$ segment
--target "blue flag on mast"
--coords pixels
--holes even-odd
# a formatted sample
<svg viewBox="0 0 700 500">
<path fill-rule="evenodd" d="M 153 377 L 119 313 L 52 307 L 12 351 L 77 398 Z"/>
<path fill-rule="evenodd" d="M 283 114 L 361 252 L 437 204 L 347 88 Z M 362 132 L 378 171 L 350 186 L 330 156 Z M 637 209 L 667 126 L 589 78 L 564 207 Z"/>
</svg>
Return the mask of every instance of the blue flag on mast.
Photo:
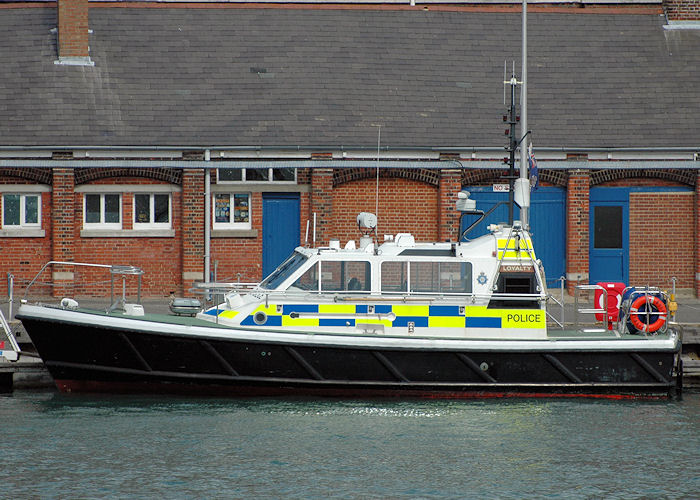
<svg viewBox="0 0 700 500">
<path fill-rule="evenodd" d="M 539 186 L 539 182 L 538 169 L 537 162 L 534 156 L 532 145 L 531 142 L 528 147 L 528 152 L 529 174 L 530 180 L 531 192 L 537 190 Z"/>
</svg>

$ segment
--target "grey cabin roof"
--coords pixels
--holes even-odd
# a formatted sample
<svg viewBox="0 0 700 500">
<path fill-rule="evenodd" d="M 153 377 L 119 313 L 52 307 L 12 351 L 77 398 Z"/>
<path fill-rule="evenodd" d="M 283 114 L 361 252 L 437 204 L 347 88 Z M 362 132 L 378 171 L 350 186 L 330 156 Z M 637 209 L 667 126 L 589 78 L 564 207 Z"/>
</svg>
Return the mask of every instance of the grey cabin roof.
<svg viewBox="0 0 700 500">
<path fill-rule="evenodd" d="M 104 146 L 277 146 L 286 147 L 337 146 L 376 146 L 376 124 L 382 124 L 382 144 L 391 147 L 500 147 L 506 143 L 502 121 L 504 61 L 516 61 L 516 73 L 520 74 L 520 13 L 297 8 L 114 8 L 91 5 L 89 14 L 91 67 L 56 65 L 56 7 L 4 8 L 0 20 L 0 146 L 67 145 Z M 529 123 L 535 147 L 699 147 L 698 122 L 700 107 L 700 30 L 665 30 L 663 15 L 534 13 L 529 13 Z"/>
</svg>

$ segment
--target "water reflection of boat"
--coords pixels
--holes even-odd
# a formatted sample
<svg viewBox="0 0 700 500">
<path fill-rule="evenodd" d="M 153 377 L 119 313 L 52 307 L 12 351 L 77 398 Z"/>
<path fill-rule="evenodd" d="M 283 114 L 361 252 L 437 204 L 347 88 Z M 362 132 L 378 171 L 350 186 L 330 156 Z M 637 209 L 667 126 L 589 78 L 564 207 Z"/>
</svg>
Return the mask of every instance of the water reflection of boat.
<svg viewBox="0 0 700 500">
<path fill-rule="evenodd" d="M 680 335 L 654 302 L 668 303 L 661 291 L 637 291 L 625 302 L 615 327 L 561 329 L 548 327 L 547 306 L 548 298 L 543 269 L 534 252 L 529 233 L 517 224 L 489 226 L 489 234 L 464 242 L 417 243 L 411 234 L 400 233 L 378 245 L 368 234 L 342 247 L 337 240 L 324 248 L 300 247 L 260 284 L 249 290 L 231 290 L 217 305 L 198 311 L 191 302 L 175 304 L 173 315 L 147 313 L 130 305 L 106 312 L 81 308 L 64 299 L 62 307 L 25 303 L 17 313 L 61 391 L 191 392 L 236 395 L 283 395 L 442 397 L 466 397 L 494 395 L 632 395 L 667 394 L 674 389 L 674 365 L 680 350 Z M 377 220 L 371 214 L 361 214 L 357 223 L 370 231 Z M 464 213 L 479 213 L 463 193 L 458 203 Z M 634 311 L 631 305 L 646 296 L 650 307 Z"/>
</svg>

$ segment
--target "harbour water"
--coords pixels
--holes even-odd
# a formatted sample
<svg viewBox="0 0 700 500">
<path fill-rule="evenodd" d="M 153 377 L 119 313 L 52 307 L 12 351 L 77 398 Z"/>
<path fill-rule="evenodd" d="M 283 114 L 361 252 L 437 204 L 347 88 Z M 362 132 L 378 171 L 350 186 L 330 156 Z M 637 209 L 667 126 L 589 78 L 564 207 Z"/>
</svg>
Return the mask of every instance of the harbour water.
<svg viewBox="0 0 700 500">
<path fill-rule="evenodd" d="M 517 399 L 449 401 L 438 400 L 188 399 L 135 396 L 77 396 L 45 391 L 0 396 L 0 416 L 2 420 L 0 498 L 404 498 L 697 498 L 700 493 L 700 394 L 685 394 L 683 401 Z"/>
</svg>

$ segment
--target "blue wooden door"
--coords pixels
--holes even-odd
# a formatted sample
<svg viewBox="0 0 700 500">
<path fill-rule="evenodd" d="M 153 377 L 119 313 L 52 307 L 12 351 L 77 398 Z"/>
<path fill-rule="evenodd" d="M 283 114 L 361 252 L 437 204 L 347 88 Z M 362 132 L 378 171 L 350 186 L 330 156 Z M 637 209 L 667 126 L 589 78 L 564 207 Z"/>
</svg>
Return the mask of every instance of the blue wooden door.
<svg viewBox="0 0 700 500">
<path fill-rule="evenodd" d="M 540 187 L 531 194 L 530 223 L 530 228 L 537 258 L 542 260 L 546 273 L 549 286 L 553 286 L 558 278 L 565 274 L 566 264 L 565 258 L 566 240 L 566 216 L 565 189 L 557 187 Z M 494 192 L 492 186 L 464 187 L 471 194 L 471 198 L 476 200 L 478 209 L 486 211 L 500 201 L 508 201 L 508 192 Z M 508 222 L 508 207 L 507 203 L 500 206 L 469 233 L 468 238 L 474 238 L 487 233 L 487 226 L 493 223 Z M 462 231 L 477 218 L 472 216 L 465 216 L 463 220 Z M 519 220 L 519 208 L 514 206 L 514 220 Z"/>
<path fill-rule="evenodd" d="M 300 244 L 300 199 L 298 193 L 263 193 L 262 248 L 263 255 L 262 262 L 263 277 L 268 275 Z"/>
<path fill-rule="evenodd" d="M 608 282 L 616 282 L 629 283 L 629 188 L 610 188 L 600 187 L 590 189 L 589 257 L 589 283 Z"/>
</svg>

